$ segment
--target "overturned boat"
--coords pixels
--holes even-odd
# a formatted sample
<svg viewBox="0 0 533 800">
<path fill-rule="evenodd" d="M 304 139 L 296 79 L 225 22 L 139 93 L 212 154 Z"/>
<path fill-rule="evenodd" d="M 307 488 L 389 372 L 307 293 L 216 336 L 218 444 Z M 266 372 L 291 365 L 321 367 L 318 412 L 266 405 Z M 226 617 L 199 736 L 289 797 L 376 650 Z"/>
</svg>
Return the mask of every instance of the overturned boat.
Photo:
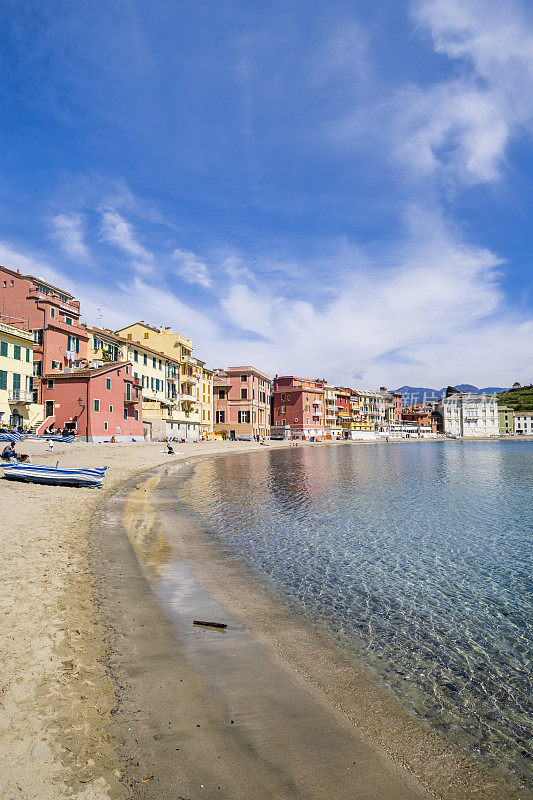
<svg viewBox="0 0 533 800">
<path fill-rule="evenodd" d="M 24 463 L 5 463 L 1 465 L 5 479 L 53 485 L 67 485 L 81 487 L 99 488 L 105 476 L 107 467 L 84 469 L 64 468 L 58 466 L 36 465 Z"/>
</svg>

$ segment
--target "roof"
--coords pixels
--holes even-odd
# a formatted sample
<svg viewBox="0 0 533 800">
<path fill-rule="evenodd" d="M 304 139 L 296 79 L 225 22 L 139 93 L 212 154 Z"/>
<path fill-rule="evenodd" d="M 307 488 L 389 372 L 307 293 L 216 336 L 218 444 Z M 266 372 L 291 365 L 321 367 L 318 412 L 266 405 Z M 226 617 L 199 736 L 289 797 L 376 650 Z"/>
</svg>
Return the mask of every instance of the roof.
<svg viewBox="0 0 533 800">
<path fill-rule="evenodd" d="M 179 359 L 175 359 L 136 340 L 126 338 L 106 329 L 102 329 L 97 327 L 88 327 L 87 330 L 91 332 L 96 333 L 102 336 L 106 336 L 118 342 L 131 346 L 137 345 L 141 349 L 145 350 L 159 357 L 163 357 L 167 360 L 180 365 Z"/>
<path fill-rule="evenodd" d="M 75 299 L 73 295 L 67 291 L 52 284 L 42 278 L 31 275 L 19 275 L 19 277 L 27 280 L 31 280 L 37 283 L 40 283 L 72 299 Z"/>
<path fill-rule="evenodd" d="M 101 367 L 93 368 L 78 368 L 71 372 L 50 373 L 43 376 L 46 379 L 67 379 L 91 377 L 97 375 L 128 365 L 133 366 L 129 360 L 125 362 L 110 362 Z"/>
<path fill-rule="evenodd" d="M 16 326 L 0 321 L 0 331 L 7 335 L 19 338 L 24 340 L 26 345 L 29 345 L 31 342 L 32 348 L 34 343 L 33 338 L 33 333 L 25 330 Z"/>
<path fill-rule="evenodd" d="M 157 334 L 168 334 L 172 336 L 176 336 L 183 343 L 186 348 L 188 348 L 187 342 L 191 343 L 190 349 L 192 349 L 192 340 L 188 337 L 183 336 L 177 332 L 172 331 L 171 327 L 164 328 L 152 326 L 141 320 L 133 323 L 118 330 L 123 331 L 128 330 L 136 325 L 145 328 L 154 332 Z"/>
</svg>

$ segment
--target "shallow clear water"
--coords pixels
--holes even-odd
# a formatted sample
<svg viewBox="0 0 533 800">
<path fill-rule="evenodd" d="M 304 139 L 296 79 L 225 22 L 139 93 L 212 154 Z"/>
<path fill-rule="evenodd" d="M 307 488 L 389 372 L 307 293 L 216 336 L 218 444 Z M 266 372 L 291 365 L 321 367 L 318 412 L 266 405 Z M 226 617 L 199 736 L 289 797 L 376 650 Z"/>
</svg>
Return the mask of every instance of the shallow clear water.
<svg viewBox="0 0 533 800">
<path fill-rule="evenodd" d="M 333 635 L 344 648 L 363 657 L 416 713 L 424 716 L 454 740 L 525 779 L 528 769 L 529 655 L 531 651 L 531 576 L 533 442 L 445 442 L 328 446 L 269 451 L 199 462 L 193 480 L 184 482 L 179 489 L 181 501 L 232 554 L 244 560 Z"/>
</svg>

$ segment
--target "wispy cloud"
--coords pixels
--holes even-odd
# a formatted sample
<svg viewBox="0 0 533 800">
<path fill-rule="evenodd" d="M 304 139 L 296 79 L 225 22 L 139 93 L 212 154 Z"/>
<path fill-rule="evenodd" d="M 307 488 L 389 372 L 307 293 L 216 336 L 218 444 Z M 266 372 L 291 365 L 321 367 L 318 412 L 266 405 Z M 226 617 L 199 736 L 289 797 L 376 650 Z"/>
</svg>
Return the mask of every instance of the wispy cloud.
<svg viewBox="0 0 533 800">
<path fill-rule="evenodd" d="M 89 252 L 84 242 L 82 218 L 80 214 L 76 213 L 64 214 L 57 214 L 53 219 L 54 236 L 59 242 L 61 247 L 68 256 L 77 260 L 86 260 L 89 256 Z"/>
<path fill-rule="evenodd" d="M 192 284 L 197 284 L 207 288 L 212 285 L 212 280 L 208 268 L 205 263 L 199 260 L 194 252 L 179 249 L 175 249 L 173 253 L 173 257 L 177 263 L 178 267 L 178 272 L 184 280 Z"/>
<path fill-rule="evenodd" d="M 114 245 L 133 258 L 133 266 L 141 273 L 149 272 L 153 269 L 154 259 L 154 254 L 141 245 L 136 238 L 131 224 L 115 210 L 105 210 L 102 215 L 101 234 L 103 239 L 109 243 Z"/>
</svg>

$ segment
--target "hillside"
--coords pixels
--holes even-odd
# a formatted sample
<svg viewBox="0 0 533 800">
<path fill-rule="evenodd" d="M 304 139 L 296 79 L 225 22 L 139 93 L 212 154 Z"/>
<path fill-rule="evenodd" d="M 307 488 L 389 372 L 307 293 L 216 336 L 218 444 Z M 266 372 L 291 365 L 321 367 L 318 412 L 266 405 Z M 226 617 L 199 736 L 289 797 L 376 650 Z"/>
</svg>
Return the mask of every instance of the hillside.
<svg viewBox="0 0 533 800">
<path fill-rule="evenodd" d="M 528 386 L 513 388 L 498 394 L 498 405 L 505 405 L 512 408 L 516 411 L 533 411 L 533 384 Z"/>
</svg>

